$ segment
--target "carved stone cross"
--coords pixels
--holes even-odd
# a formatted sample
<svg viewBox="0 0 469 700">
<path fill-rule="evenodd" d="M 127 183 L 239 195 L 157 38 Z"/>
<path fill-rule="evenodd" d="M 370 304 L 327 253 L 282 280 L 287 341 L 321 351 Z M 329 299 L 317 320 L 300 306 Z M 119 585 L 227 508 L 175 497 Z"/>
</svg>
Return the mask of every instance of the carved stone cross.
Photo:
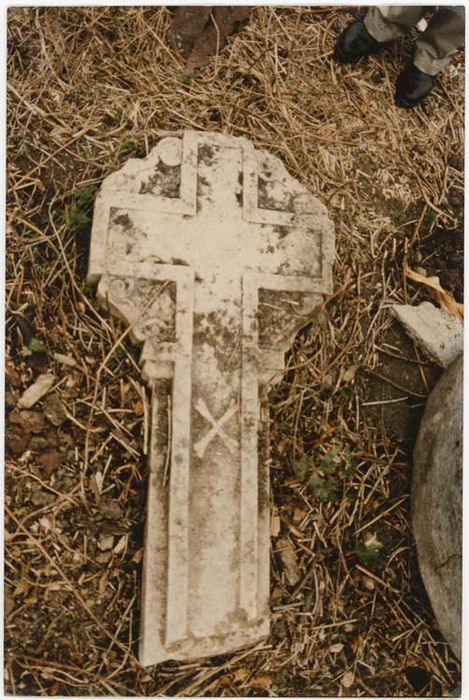
<svg viewBox="0 0 469 700">
<path fill-rule="evenodd" d="M 260 409 L 266 402 L 265 387 L 281 378 L 285 354 L 299 328 L 312 318 L 312 311 L 331 290 L 334 232 L 325 208 L 289 174 L 278 159 L 244 139 L 188 130 L 181 135 L 163 138 L 144 160 L 132 160 L 104 181 L 95 205 L 88 279 L 99 282 L 98 295 L 131 324 L 133 340 L 142 343 L 142 373 L 152 389 L 150 469 L 144 564 L 140 661 L 146 666 L 168 659 L 189 659 L 228 652 L 265 638 L 269 629 L 269 483 L 266 423 L 260 419 Z"/>
</svg>

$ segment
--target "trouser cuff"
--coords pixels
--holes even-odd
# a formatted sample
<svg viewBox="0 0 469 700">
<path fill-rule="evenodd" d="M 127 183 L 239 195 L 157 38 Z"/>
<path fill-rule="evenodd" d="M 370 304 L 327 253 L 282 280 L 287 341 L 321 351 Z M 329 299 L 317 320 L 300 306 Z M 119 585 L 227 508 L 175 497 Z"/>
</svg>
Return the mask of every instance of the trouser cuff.
<svg viewBox="0 0 469 700">
<path fill-rule="evenodd" d="M 425 50 L 415 51 L 413 60 L 413 64 L 421 71 L 431 76 L 435 76 L 446 66 L 450 63 L 455 51 L 449 55 L 441 59 L 437 59 Z"/>
</svg>

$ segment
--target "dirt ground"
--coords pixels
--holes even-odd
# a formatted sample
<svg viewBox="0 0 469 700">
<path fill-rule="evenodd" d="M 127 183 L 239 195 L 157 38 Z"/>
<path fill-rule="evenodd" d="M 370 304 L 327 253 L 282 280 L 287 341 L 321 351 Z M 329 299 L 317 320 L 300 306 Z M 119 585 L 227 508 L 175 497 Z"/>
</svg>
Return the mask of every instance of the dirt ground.
<svg viewBox="0 0 469 700">
<path fill-rule="evenodd" d="M 463 190 L 464 56 L 459 52 L 424 105 L 410 113 L 393 106 L 393 82 L 413 49 L 410 37 L 355 66 L 339 66 L 331 57 L 338 34 L 357 13 L 355 8 L 258 8 L 201 66 L 188 66 L 174 47 L 171 11 L 165 7 L 23 7 L 8 11 L 8 158 L 6 326 L 5 597 L 5 691 L 19 695 L 144 696 L 447 696 L 459 691 L 460 665 L 439 632 L 419 575 L 410 519 L 411 452 L 426 399 L 441 370 L 426 360 L 388 313 L 390 304 L 430 300 L 426 287 L 405 277 L 405 266 L 435 276 L 461 303 L 463 292 Z M 290 172 L 326 204 L 336 227 L 335 289 L 298 337 L 288 359 L 284 380 L 271 392 L 272 483 L 271 636 L 263 644 L 231 655 L 190 663 L 168 662 L 146 670 L 136 659 L 147 472 L 142 451 L 147 393 L 138 368 L 138 348 L 118 339 L 123 329 L 111 315 L 99 309 L 85 275 L 94 197 L 102 179 L 132 157 L 144 157 L 163 134 L 186 128 L 214 130 L 247 138 L 283 159 Z M 16 405 L 26 388 L 49 371 L 56 377 L 51 391 L 28 411 Z"/>
</svg>

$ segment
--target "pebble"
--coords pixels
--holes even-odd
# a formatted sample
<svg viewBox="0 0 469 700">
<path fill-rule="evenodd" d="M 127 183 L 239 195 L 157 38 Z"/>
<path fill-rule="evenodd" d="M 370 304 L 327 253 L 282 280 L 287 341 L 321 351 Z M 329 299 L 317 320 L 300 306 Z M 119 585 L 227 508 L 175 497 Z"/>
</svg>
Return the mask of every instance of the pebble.
<svg viewBox="0 0 469 700">
<path fill-rule="evenodd" d="M 104 551 L 111 550 L 114 544 L 114 536 L 110 535 L 105 535 L 107 536 L 102 537 L 98 543 L 98 546 L 101 551 Z"/>
<path fill-rule="evenodd" d="M 61 364 L 68 365 L 66 366 L 74 367 L 77 365 L 77 361 L 74 358 L 67 355 L 64 355 L 60 353 L 54 353 L 53 356 L 54 359 Z"/>
</svg>

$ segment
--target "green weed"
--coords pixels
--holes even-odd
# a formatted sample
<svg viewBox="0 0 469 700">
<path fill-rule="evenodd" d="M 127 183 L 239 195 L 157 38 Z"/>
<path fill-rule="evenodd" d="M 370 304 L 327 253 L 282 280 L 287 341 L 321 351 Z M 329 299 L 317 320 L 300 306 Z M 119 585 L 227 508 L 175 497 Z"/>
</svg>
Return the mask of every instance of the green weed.
<svg viewBox="0 0 469 700">
<path fill-rule="evenodd" d="M 93 285 L 91 284 L 86 280 L 82 280 L 79 285 L 80 289 L 85 296 L 91 296 L 93 291 Z"/>
<path fill-rule="evenodd" d="M 78 231 L 88 225 L 91 220 L 91 210 L 97 186 L 93 185 L 89 185 L 73 194 L 72 201 L 69 207 L 66 207 L 64 214 L 65 221 L 71 230 Z"/>
<path fill-rule="evenodd" d="M 120 145 L 120 149 L 123 154 L 129 154 L 135 151 L 137 145 L 133 137 L 129 137 Z"/>
<path fill-rule="evenodd" d="M 431 210 L 426 213 L 424 218 L 424 222 L 427 227 L 431 226 L 435 221 L 437 217 L 437 213 L 435 211 Z"/>
<path fill-rule="evenodd" d="M 45 349 L 43 344 L 41 340 L 35 337 L 33 337 L 30 341 L 28 345 L 29 350 L 33 353 L 38 352 L 44 352 Z"/>
<path fill-rule="evenodd" d="M 380 556 L 380 552 L 383 547 L 383 543 L 379 541 L 376 533 L 368 535 L 363 543 L 358 544 L 355 550 L 355 553 L 360 563 L 367 564 L 376 560 Z"/>
<path fill-rule="evenodd" d="M 338 500 L 341 481 L 347 477 L 353 475 L 355 471 L 353 454 L 349 448 L 339 444 L 333 446 L 319 458 L 315 459 L 311 456 L 303 455 L 298 459 L 290 457 L 290 464 L 295 477 L 300 481 L 304 482 L 313 495 L 321 501 L 334 503 Z"/>
</svg>

